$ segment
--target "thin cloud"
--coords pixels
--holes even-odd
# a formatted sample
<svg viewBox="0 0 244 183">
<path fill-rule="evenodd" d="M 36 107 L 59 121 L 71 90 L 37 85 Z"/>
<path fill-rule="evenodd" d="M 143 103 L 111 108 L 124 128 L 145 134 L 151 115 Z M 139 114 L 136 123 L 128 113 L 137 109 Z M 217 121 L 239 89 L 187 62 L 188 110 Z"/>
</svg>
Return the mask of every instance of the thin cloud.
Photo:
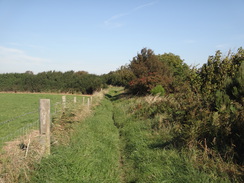
<svg viewBox="0 0 244 183">
<path fill-rule="evenodd" d="M 115 28 L 122 27 L 124 24 L 117 21 L 117 20 L 121 18 L 129 15 L 139 10 L 153 5 L 157 3 L 155 2 L 151 2 L 149 3 L 143 4 L 136 7 L 130 11 L 126 13 L 123 13 L 117 14 L 104 21 L 104 25 L 111 28 Z"/>
<path fill-rule="evenodd" d="M 144 4 L 143 4 L 135 8 L 134 7 L 134 11 L 136 11 L 146 7 L 151 6 L 157 3 L 158 2 L 152 2 Z"/>
<path fill-rule="evenodd" d="M 111 27 L 119 27 L 124 26 L 122 25 L 124 24 L 120 23 L 114 21 L 122 17 L 129 15 L 129 13 L 120 13 L 122 14 L 118 14 L 111 17 L 105 21 L 104 22 L 105 25 Z"/>
<path fill-rule="evenodd" d="M 13 72 L 13 69 L 18 70 L 24 71 L 25 70 L 29 70 L 29 68 L 37 69 L 41 66 L 45 64 L 50 60 L 41 58 L 37 57 L 34 57 L 27 54 L 23 51 L 19 49 L 3 47 L 4 46 L 0 46 L 0 66 L 1 64 L 0 72 L 2 73 L 9 72 Z"/>
<path fill-rule="evenodd" d="M 31 48 L 44 49 L 42 46 L 30 44 L 22 44 L 15 42 L 10 42 L 6 43 L 10 46 L 19 47 L 27 47 Z"/>
<path fill-rule="evenodd" d="M 40 58 L 31 56 L 27 54 L 23 51 L 18 49 L 4 47 L 0 46 L 0 63 L 8 61 L 8 63 L 11 62 L 11 63 L 24 62 L 44 62 L 48 60 L 46 59 Z"/>
<path fill-rule="evenodd" d="M 23 54 L 23 51 L 17 49 L 9 48 L 4 47 L 0 46 L 0 55 L 15 54 Z"/>
</svg>

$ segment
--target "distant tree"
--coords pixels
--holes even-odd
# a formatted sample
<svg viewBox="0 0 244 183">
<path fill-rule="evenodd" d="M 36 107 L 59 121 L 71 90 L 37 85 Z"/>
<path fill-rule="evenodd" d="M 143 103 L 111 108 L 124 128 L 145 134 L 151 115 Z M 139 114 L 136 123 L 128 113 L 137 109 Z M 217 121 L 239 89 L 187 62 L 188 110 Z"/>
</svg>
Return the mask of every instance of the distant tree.
<svg viewBox="0 0 244 183">
<path fill-rule="evenodd" d="M 74 74 L 78 75 L 81 75 L 90 74 L 86 71 L 79 71 Z"/>
<path fill-rule="evenodd" d="M 72 93 L 77 92 L 81 92 L 85 94 L 90 94 L 97 90 L 99 90 L 106 85 L 104 80 L 99 76 L 91 74 L 85 71 L 73 72 L 75 71 L 68 71 L 64 73 L 55 71 L 48 71 L 46 72 L 42 72 L 35 75 L 30 72 L 20 73 L 0 74 L 0 91 L 18 91 L 41 92 L 68 92 Z"/>
<path fill-rule="evenodd" d="M 106 79 L 107 84 L 117 86 L 123 86 L 127 87 L 128 86 L 130 81 L 135 77 L 133 73 L 129 67 L 130 66 L 124 65 L 126 66 L 121 66 L 118 70 L 114 71 L 112 71 L 105 76 L 104 76 Z"/>
<path fill-rule="evenodd" d="M 26 71 L 25 74 L 27 74 L 34 75 L 33 71 Z"/>
<path fill-rule="evenodd" d="M 165 63 L 160 61 L 158 55 L 157 57 L 151 49 L 143 48 L 140 54 L 138 53 L 136 57 L 134 57 L 129 66 L 135 77 L 130 83 L 129 89 L 134 93 L 143 94 L 145 94 L 150 93 L 151 89 L 155 87 L 157 85 L 161 85 L 167 90 L 169 90 L 173 78 L 168 67 Z"/>
<path fill-rule="evenodd" d="M 181 91 L 182 85 L 186 84 L 185 82 L 189 79 L 188 77 L 190 73 L 190 69 L 188 65 L 184 63 L 184 62 L 179 56 L 172 53 L 165 53 L 161 55 L 158 55 L 160 61 L 167 65 L 171 75 L 173 78 L 171 85 L 171 92 L 179 92 L 180 89 Z"/>
</svg>

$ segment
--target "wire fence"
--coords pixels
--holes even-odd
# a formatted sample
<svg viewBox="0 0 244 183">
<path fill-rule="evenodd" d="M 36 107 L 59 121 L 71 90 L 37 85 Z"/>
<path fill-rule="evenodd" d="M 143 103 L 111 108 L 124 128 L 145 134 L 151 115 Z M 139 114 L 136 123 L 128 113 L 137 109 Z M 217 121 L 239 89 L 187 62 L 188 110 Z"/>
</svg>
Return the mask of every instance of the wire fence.
<svg viewBox="0 0 244 183">
<path fill-rule="evenodd" d="M 0 138 L 0 142 L 2 146 L 5 142 L 12 140 L 17 137 L 28 134 L 31 130 L 38 129 L 39 123 L 39 119 L 22 127 L 17 129 L 17 130 L 12 131 L 9 133 L 8 134 L 8 135 L 1 137 Z"/>
<path fill-rule="evenodd" d="M 38 127 L 38 120 L 39 122 L 38 115 L 38 110 L 36 110 L 34 111 L 28 112 L 4 121 L 0 122 L 0 147 L 6 142 L 12 140 L 17 137 L 27 134 L 31 131 L 29 130 L 37 129 Z"/>
<path fill-rule="evenodd" d="M 40 126 L 39 121 L 39 109 L 36 109 L 36 110 L 28 112 L 25 113 L 11 118 L 7 120 L 0 122 L 0 146 L 1 148 L 4 144 L 4 143 L 12 140 L 16 138 L 21 136 L 26 135 L 32 130 L 38 130 L 39 126 Z M 77 107 L 77 105 L 91 105 L 92 99 L 93 98 L 86 98 L 86 102 L 84 96 L 82 100 L 78 101 L 77 102 L 76 97 L 72 100 L 67 100 L 66 102 L 66 97 L 65 99 L 64 95 L 61 102 L 56 102 L 53 106 L 52 104 L 51 114 L 52 118 L 62 114 L 65 110 L 70 109 Z"/>
<path fill-rule="evenodd" d="M 8 120 L 1 122 L 0 121 L 0 125 L 1 125 L 11 122 L 20 118 L 29 114 L 32 114 L 37 112 L 37 110 L 31 112 L 29 112 L 18 116 Z"/>
</svg>

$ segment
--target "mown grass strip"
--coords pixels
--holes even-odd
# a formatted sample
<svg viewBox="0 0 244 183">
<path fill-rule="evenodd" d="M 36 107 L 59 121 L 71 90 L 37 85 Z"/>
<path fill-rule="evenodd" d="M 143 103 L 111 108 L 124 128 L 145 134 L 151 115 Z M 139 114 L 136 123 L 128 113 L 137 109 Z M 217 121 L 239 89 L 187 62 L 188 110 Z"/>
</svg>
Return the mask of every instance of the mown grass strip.
<svg viewBox="0 0 244 183">
<path fill-rule="evenodd" d="M 65 182 L 100 182 L 112 183 L 120 182 L 120 167 L 119 162 L 120 158 L 119 145 L 119 138 L 118 129 L 114 126 L 112 118 L 112 106 L 111 102 L 107 100 L 103 100 L 100 105 L 95 110 L 93 116 L 75 126 L 76 129 L 71 138 L 71 142 L 69 146 L 60 146 L 53 149 L 52 155 L 42 161 L 40 165 L 37 168 L 32 178 L 31 182 L 41 183 L 46 182 L 58 182 L 56 183 Z"/>
</svg>

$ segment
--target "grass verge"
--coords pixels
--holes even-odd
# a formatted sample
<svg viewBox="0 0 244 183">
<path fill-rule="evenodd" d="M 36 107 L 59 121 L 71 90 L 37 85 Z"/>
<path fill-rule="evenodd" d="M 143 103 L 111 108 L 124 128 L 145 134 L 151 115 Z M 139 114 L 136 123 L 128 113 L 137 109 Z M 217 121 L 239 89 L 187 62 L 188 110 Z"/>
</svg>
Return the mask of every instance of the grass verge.
<svg viewBox="0 0 244 183">
<path fill-rule="evenodd" d="M 37 166 L 32 178 L 31 182 L 41 183 L 46 182 L 100 182 L 114 182 L 112 183 L 120 182 L 120 167 L 119 163 L 120 159 L 118 130 L 114 125 L 112 118 L 112 103 L 104 98 L 101 103 L 95 110 L 92 116 L 81 123 L 77 123 L 74 127 L 69 145 L 55 147 L 52 151 L 52 155 L 47 158 L 42 160 L 41 164 Z"/>
</svg>

